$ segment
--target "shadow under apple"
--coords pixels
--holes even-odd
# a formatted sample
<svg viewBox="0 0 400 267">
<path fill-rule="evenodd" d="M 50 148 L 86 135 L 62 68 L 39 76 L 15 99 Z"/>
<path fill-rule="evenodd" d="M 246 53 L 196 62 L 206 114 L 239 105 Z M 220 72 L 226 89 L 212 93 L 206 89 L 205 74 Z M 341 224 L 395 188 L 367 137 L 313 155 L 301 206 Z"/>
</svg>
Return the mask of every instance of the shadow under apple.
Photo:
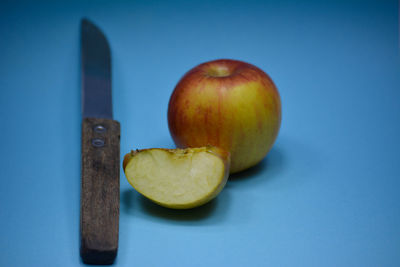
<svg viewBox="0 0 400 267">
<path fill-rule="evenodd" d="M 142 216 L 185 224 L 203 223 L 216 223 L 224 219 L 225 216 L 228 209 L 229 201 L 229 196 L 228 192 L 221 192 L 218 197 L 203 205 L 192 209 L 182 209 L 184 210 L 166 208 L 151 201 L 138 193 L 132 189 L 126 189 L 122 194 L 122 211 L 133 216 Z"/>
<path fill-rule="evenodd" d="M 232 183 L 236 183 L 245 182 L 245 181 L 258 176 L 262 173 L 270 179 L 273 179 L 277 177 L 285 164 L 285 159 L 283 154 L 281 150 L 277 147 L 273 147 L 266 157 L 260 162 L 256 165 L 248 169 L 241 172 L 230 175 L 228 182 L 228 184 Z"/>
</svg>

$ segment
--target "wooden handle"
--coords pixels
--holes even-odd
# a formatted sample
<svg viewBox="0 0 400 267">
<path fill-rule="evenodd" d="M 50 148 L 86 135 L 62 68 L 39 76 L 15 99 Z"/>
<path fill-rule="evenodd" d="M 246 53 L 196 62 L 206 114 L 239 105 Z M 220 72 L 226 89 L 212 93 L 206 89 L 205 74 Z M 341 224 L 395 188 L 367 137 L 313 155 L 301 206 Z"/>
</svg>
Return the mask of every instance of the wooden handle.
<svg viewBox="0 0 400 267">
<path fill-rule="evenodd" d="M 84 118 L 82 124 L 82 139 L 81 150 L 82 154 L 81 201 L 81 215 L 80 219 L 81 245 L 80 252 L 83 262 L 87 264 L 112 264 L 116 256 L 118 247 L 119 210 L 120 180 L 119 174 L 120 166 L 120 126 L 119 122 L 109 119 L 89 118 Z"/>
</svg>

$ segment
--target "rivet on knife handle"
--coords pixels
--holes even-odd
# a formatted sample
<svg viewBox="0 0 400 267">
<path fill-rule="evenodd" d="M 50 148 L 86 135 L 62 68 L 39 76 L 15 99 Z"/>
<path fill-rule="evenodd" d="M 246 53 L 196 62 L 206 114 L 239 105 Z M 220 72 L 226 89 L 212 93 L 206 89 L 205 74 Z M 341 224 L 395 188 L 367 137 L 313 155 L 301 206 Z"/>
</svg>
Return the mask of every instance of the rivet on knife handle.
<svg viewBox="0 0 400 267">
<path fill-rule="evenodd" d="M 84 118 L 82 124 L 82 167 L 81 200 L 81 256 L 84 263 L 93 264 L 112 264 L 117 254 L 118 246 L 119 204 L 119 199 L 120 141 L 120 124 L 116 121 L 110 119 L 88 118 Z M 95 131 L 97 125 L 104 127 L 107 131 Z M 100 141 L 96 146 L 92 140 L 102 140 L 102 146 Z"/>
</svg>

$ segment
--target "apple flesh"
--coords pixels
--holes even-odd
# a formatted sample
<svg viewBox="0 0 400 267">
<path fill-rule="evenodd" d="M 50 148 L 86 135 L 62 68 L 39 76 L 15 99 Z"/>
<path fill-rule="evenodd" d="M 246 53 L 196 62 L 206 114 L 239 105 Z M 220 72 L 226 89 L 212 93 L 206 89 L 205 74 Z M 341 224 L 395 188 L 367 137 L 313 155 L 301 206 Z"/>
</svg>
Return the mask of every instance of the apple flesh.
<svg viewBox="0 0 400 267">
<path fill-rule="evenodd" d="M 170 99 L 168 109 L 168 122 L 171 135 L 178 148 L 207 146 L 208 145 L 215 146 L 230 152 L 231 156 L 231 164 L 230 173 L 235 173 L 253 166 L 262 160 L 271 148 L 278 134 L 281 121 L 281 103 L 279 93 L 275 85 L 271 79 L 265 72 L 251 64 L 235 60 L 215 60 L 198 65 L 185 74 L 175 87 Z"/>
<path fill-rule="evenodd" d="M 203 204 L 209 201 L 218 195 L 225 185 L 229 175 L 229 170 L 230 158 L 227 152 L 215 147 L 202 147 L 200 148 L 176 149 L 162 149 L 158 148 L 139 150 L 133 151 L 125 155 L 123 163 L 124 172 L 130 184 L 140 193 L 147 198 L 158 204 L 169 208 L 182 209 L 194 208 Z"/>
</svg>

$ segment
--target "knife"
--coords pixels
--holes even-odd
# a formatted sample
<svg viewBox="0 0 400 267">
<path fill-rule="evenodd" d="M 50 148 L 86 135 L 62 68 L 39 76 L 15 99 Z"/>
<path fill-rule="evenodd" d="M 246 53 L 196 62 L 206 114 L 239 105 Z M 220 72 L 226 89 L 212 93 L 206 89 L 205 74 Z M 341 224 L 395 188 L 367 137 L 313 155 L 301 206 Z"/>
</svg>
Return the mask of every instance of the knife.
<svg viewBox="0 0 400 267">
<path fill-rule="evenodd" d="M 81 69 L 82 91 L 82 121 L 81 156 L 81 192 L 80 225 L 80 255 L 85 264 L 112 264 L 116 257 L 118 248 L 119 206 L 120 134 L 120 125 L 118 121 L 113 120 L 112 107 L 111 74 L 111 57 L 109 45 L 104 35 L 99 28 L 87 19 L 81 19 Z"/>
</svg>

